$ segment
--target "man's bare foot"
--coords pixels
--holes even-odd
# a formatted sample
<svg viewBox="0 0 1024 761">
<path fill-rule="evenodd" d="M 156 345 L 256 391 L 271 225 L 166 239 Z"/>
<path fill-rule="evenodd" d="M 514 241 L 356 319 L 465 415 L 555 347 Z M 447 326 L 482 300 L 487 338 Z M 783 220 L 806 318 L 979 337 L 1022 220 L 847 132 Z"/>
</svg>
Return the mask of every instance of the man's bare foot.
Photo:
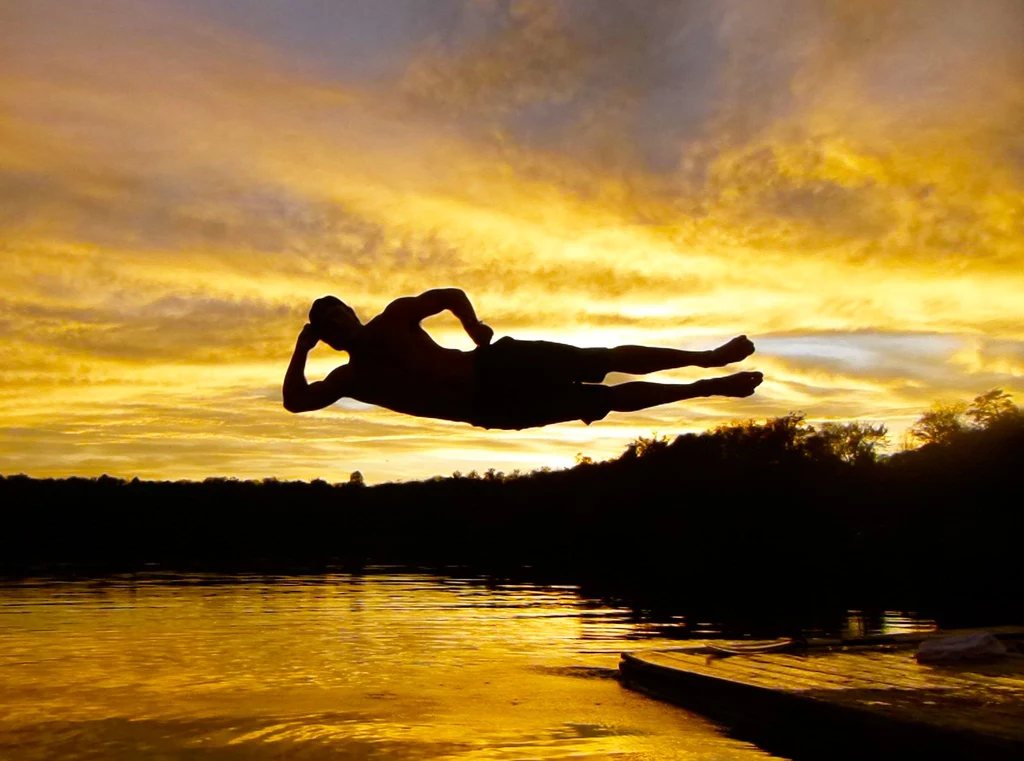
<svg viewBox="0 0 1024 761">
<path fill-rule="evenodd" d="M 736 397 L 747 397 L 752 395 L 756 387 L 762 383 L 764 375 L 760 372 L 755 371 L 751 372 L 741 372 L 720 378 L 709 379 L 709 384 L 713 384 L 713 395 Z"/>
<path fill-rule="evenodd" d="M 710 352 L 711 360 L 705 367 L 719 367 L 743 360 L 755 352 L 754 344 L 744 335 L 740 335 Z"/>
</svg>

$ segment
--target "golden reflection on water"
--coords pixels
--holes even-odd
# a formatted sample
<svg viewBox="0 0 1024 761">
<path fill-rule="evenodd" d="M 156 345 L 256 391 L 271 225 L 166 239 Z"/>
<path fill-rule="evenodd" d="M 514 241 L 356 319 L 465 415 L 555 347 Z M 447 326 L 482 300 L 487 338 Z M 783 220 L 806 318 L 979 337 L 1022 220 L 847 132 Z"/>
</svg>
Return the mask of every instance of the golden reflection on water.
<svg viewBox="0 0 1024 761">
<path fill-rule="evenodd" d="M 583 601 L 572 589 L 500 586 L 414 575 L 338 576 L 224 579 L 196 576 L 167 579 L 14 584 L 0 589 L 0 759 L 232 759 L 297 758 L 495 759 L 588 757 L 752 759 L 765 754 L 725 735 L 711 722 L 621 689 L 610 675 L 619 650 L 635 647 L 636 627 L 622 612 Z"/>
</svg>

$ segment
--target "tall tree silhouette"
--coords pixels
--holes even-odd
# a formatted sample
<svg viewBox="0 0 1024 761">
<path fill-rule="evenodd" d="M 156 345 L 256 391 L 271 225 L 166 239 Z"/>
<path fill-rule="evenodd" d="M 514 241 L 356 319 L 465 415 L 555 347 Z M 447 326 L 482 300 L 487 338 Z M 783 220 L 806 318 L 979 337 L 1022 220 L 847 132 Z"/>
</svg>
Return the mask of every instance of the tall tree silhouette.
<svg viewBox="0 0 1024 761">
<path fill-rule="evenodd" d="M 968 405 L 963 402 L 937 402 L 914 423 L 909 429 L 909 433 L 912 438 L 922 444 L 949 444 L 968 428 L 965 416 L 968 410 Z"/>
</svg>

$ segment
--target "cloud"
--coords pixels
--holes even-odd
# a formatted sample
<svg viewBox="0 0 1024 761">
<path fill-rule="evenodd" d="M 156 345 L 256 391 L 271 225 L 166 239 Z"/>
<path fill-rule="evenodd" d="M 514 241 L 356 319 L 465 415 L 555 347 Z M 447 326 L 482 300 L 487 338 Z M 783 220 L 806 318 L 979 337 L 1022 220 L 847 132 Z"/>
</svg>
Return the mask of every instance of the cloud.
<svg viewBox="0 0 1024 761">
<path fill-rule="evenodd" d="M 950 362 L 967 373 L 972 382 L 990 385 L 999 385 L 1004 384 L 1016 386 L 1024 376 L 1024 342 L 1006 340 L 976 338 L 970 341 L 950 358 Z"/>
<path fill-rule="evenodd" d="M 0 32 L 5 71 L 0 88 L 0 343 L 6 362 L 0 378 L 0 449 L 37 473 L 95 472 L 111 461 L 146 474 L 309 474 L 351 465 L 372 480 L 429 475 L 439 464 L 568 462 L 576 451 L 612 455 L 632 436 L 688 430 L 735 417 L 782 414 L 797 405 L 817 415 L 905 418 L 937 396 L 1020 385 L 1024 274 L 1024 49 L 1018 33 L 1024 14 L 1015 0 L 862 2 L 791 0 L 593 4 L 582 0 L 449 3 L 422 23 L 391 18 L 384 7 L 361 11 L 296 5 L 286 30 L 271 31 L 267 8 L 250 16 L 244 5 L 84 0 L 66 4 L 17 5 Z M 751 400 L 696 400 L 602 422 L 503 435 L 361 409 L 296 418 L 281 411 L 276 394 L 292 343 L 311 299 L 333 291 L 369 318 L 393 298 L 440 285 L 462 286 L 499 332 L 590 345 L 637 343 L 704 348 L 735 333 L 750 333 L 763 349 L 750 363 L 770 378 Z M 360 68 L 366 44 L 325 42 L 340 23 L 345 41 L 372 27 L 389 55 Z M 440 317 L 427 325 L 444 345 L 469 348 L 456 322 Z M 340 357 L 318 350 L 310 374 L 326 372 Z"/>
</svg>

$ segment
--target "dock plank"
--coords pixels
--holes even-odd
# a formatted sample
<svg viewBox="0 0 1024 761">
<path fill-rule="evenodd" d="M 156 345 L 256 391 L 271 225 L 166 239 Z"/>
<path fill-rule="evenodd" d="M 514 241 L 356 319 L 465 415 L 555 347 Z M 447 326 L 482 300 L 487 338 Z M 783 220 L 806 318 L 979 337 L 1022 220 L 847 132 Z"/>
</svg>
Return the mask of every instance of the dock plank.
<svg viewBox="0 0 1024 761">
<path fill-rule="evenodd" d="M 624 683 L 668 700 L 745 725 L 759 715 L 770 724 L 776 739 L 789 736 L 818 734 L 851 749 L 878 740 L 878 747 L 890 747 L 897 741 L 917 750 L 930 747 L 931 758 L 1024 758 L 1024 656 L 1012 653 L 1000 659 L 938 666 L 918 664 L 912 655 L 920 636 L 872 647 L 869 641 L 852 646 L 821 646 L 789 651 L 718 656 L 698 647 L 624 653 L 620 669 Z M 1024 630 L 1014 629 L 1002 633 L 1009 638 L 1019 637 Z"/>
</svg>

